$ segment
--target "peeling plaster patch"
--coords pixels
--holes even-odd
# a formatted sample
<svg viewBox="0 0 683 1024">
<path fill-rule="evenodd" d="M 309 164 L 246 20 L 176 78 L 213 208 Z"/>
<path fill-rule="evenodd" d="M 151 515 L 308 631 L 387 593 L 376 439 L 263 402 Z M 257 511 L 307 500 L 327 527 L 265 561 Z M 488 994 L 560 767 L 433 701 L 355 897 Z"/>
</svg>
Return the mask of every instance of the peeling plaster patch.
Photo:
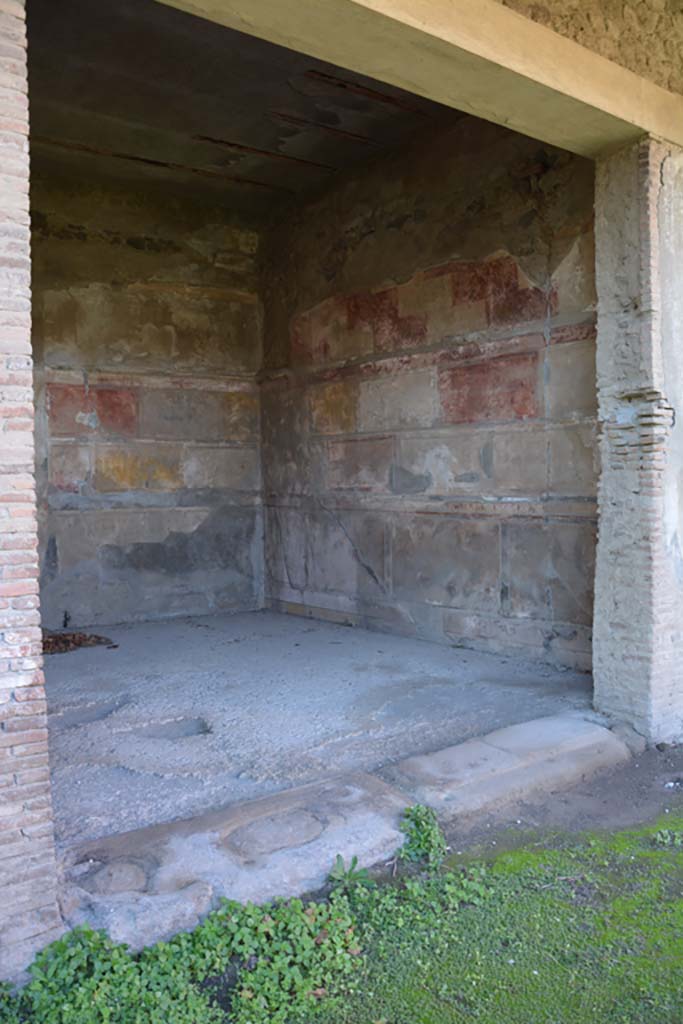
<svg viewBox="0 0 683 1024">
<path fill-rule="evenodd" d="M 391 490 L 396 494 L 406 493 L 409 494 L 420 493 L 428 490 L 432 482 L 432 476 L 428 473 L 417 474 L 410 471 L 401 466 L 393 465 L 390 472 L 390 482 Z"/>
<path fill-rule="evenodd" d="M 85 426 L 90 429 L 95 430 L 99 427 L 99 419 L 96 411 L 90 412 L 78 412 L 75 417 L 76 422 Z"/>
<path fill-rule="evenodd" d="M 216 509 L 191 533 L 172 532 L 161 541 L 130 544 L 124 547 L 104 545 L 101 550 L 103 567 L 120 572 L 125 569 L 131 569 L 137 572 L 154 572 L 166 575 L 189 574 L 206 569 L 231 569 L 248 578 L 249 569 L 248 552 L 254 527 L 254 516 L 247 510 Z"/>
</svg>

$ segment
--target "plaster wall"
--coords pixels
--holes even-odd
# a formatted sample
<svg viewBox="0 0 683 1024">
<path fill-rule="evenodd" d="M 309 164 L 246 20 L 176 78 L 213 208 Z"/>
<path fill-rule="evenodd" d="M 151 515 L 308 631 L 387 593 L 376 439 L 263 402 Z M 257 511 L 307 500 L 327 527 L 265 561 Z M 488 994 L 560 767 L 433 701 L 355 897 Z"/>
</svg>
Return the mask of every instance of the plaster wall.
<svg viewBox="0 0 683 1024">
<path fill-rule="evenodd" d="M 683 67 L 680 57 L 683 47 L 683 6 L 680 0 L 501 0 L 504 5 L 603 56 L 666 89 L 679 94 L 683 94 Z"/>
<path fill-rule="evenodd" d="M 43 173 L 37 165 L 32 180 L 33 271 L 33 347 L 35 355 L 37 478 L 40 525 L 41 604 L 43 623 L 53 627 L 259 607 L 262 601 L 258 391 L 255 378 L 261 362 L 260 311 L 257 289 L 257 237 L 253 231 L 232 225 L 224 211 L 196 199 L 133 183 L 85 185 L 77 177 Z"/>
<path fill-rule="evenodd" d="M 467 118 L 438 138 L 426 136 L 293 214 L 269 242 L 265 263 L 264 312 L 265 368 L 262 391 L 262 440 L 266 527 L 266 598 L 272 607 L 460 644 L 517 652 L 581 667 L 590 666 L 596 482 L 593 206 L 593 172 L 590 163 L 480 121 Z"/>
</svg>

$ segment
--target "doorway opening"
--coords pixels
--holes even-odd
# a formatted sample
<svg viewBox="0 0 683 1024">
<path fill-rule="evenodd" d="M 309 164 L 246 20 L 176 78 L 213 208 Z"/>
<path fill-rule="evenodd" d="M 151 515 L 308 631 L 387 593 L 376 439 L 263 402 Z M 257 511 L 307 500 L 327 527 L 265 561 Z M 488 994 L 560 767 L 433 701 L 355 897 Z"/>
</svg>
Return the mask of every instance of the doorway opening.
<svg viewBox="0 0 683 1024">
<path fill-rule="evenodd" d="M 36 437 L 41 549 L 41 605 L 45 629 L 102 634 L 113 642 L 46 658 L 56 836 L 62 849 L 313 782 L 353 769 L 372 773 L 397 760 L 541 715 L 589 707 L 597 471 L 592 163 L 359 75 L 144 0 L 117 0 L 97 9 L 82 0 L 32 0 L 29 11 Z"/>
</svg>

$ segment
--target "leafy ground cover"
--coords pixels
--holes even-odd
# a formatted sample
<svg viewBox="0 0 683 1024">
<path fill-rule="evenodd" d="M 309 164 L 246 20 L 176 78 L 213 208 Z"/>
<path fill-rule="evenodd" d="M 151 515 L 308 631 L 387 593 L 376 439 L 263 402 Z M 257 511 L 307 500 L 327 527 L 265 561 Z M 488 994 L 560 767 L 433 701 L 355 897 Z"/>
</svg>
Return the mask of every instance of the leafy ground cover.
<svg viewBox="0 0 683 1024">
<path fill-rule="evenodd" d="M 335 864 L 330 895 L 315 901 L 288 900 L 262 907 L 226 903 L 194 931 L 135 955 L 95 933 L 75 931 L 44 951 L 33 964 L 30 982 L 20 995 L 0 994 L 0 1020 L 5 1024 L 295 1024 L 613 1024 L 661 1024 L 683 1020 L 683 820 L 671 815 L 653 828 L 524 845 L 486 862 L 455 860 L 439 866 L 445 851 L 432 817 L 414 809 L 404 824 L 410 851 L 397 862 L 398 876 L 373 883 L 361 868 Z"/>
</svg>

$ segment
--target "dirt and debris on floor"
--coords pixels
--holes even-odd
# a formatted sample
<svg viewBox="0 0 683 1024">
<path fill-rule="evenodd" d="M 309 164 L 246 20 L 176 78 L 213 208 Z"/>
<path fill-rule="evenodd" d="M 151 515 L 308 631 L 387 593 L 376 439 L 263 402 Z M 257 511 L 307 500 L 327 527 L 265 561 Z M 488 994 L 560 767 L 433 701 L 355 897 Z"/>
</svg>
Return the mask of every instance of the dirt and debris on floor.
<svg viewBox="0 0 683 1024">
<path fill-rule="evenodd" d="M 67 653 L 83 647 L 104 646 L 114 650 L 118 645 L 113 643 L 108 637 L 82 632 L 56 632 L 43 629 L 42 638 L 42 647 L 44 655 Z"/>
</svg>

